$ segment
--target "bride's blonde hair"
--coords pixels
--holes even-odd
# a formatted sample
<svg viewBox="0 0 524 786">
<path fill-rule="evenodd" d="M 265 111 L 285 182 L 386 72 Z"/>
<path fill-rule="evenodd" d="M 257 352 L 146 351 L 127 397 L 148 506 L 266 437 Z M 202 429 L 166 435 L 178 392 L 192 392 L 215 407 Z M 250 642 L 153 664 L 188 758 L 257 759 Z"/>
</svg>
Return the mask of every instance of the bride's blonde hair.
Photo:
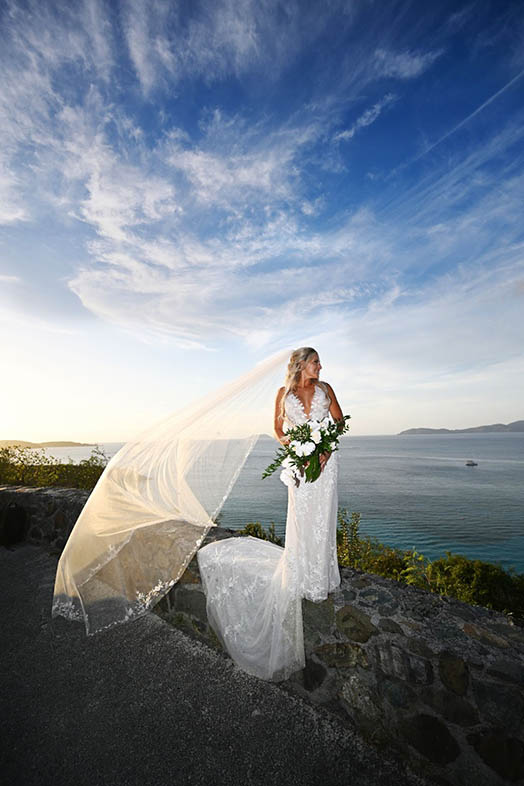
<svg viewBox="0 0 524 786">
<path fill-rule="evenodd" d="M 285 413 L 285 401 L 289 393 L 294 391 L 300 381 L 302 371 L 305 367 L 313 355 L 318 353 L 313 347 L 302 347 L 293 351 L 290 357 L 288 364 L 286 377 L 284 385 L 284 391 L 281 399 L 280 408 L 280 413 L 283 420 Z M 328 397 L 329 396 L 325 383 L 318 382 Z"/>
</svg>

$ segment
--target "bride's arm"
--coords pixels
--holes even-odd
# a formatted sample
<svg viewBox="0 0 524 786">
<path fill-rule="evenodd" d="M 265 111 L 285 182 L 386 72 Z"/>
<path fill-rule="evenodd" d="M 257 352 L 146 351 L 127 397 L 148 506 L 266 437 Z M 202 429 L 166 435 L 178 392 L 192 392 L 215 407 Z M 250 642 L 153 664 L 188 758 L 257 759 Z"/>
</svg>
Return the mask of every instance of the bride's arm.
<svg viewBox="0 0 524 786">
<path fill-rule="evenodd" d="M 343 415 L 342 411 L 335 394 L 332 388 L 328 383 L 324 383 L 327 387 L 329 392 L 329 396 L 331 401 L 330 408 L 330 412 L 336 424 L 343 420 Z"/>
<path fill-rule="evenodd" d="M 329 411 L 332 416 L 335 423 L 344 423 L 342 411 L 332 387 L 328 383 L 324 383 L 328 389 L 330 400 L 331 402 Z M 322 471 L 332 452 L 326 452 L 319 457 L 321 468 Z"/>
<path fill-rule="evenodd" d="M 285 435 L 283 431 L 283 418 L 281 412 L 281 405 L 282 397 L 284 393 L 284 387 L 281 387 L 278 392 L 276 398 L 275 403 L 274 426 L 274 432 L 277 438 L 281 444 L 288 444 L 289 441 Z"/>
</svg>

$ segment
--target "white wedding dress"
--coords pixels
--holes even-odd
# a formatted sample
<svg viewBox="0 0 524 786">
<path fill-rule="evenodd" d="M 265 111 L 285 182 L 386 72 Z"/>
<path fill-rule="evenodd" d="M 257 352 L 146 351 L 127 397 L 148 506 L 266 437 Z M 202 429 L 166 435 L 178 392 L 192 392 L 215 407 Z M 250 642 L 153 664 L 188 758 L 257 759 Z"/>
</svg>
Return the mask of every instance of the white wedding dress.
<svg viewBox="0 0 524 786">
<path fill-rule="evenodd" d="M 236 663 L 247 672 L 267 680 L 281 681 L 305 666 L 301 600 L 321 601 L 340 584 L 336 546 L 337 502 L 337 453 L 333 452 L 318 480 L 312 483 L 301 481 L 299 487 L 289 487 L 285 548 L 253 537 L 232 538 L 208 544 L 198 551 L 198 561 L 207 601 L 208 619 L 224 647 Z M 323 388 L 317 384 L 308 416 L 299 398 L 290 392 L 285 403 L 285 419 L 288 425 L 302 424 L 309 419 L 321 420 L 329 414 L 329 400 Z"/>
</svg>

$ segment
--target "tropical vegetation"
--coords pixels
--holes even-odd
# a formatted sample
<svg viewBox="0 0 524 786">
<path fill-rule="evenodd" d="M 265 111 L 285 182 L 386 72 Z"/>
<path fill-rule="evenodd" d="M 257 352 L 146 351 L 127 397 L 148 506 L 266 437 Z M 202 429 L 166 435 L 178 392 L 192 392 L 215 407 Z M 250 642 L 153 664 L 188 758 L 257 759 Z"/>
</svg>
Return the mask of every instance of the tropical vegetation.
<svg viewBox="0 0 524 786">
<path fill-rule="evenodd" d="M 93 449 L 89 458 L 76 463 L 71 459 L 65 463 L 54 457 L 48 455 L 44 449 L 35 449 L 26 447 L 16 446 L 0 448 L 0 484 L 44 487 L 55 486 L 71 488 L 92 489 L 102 473 L 107 463 L 108 458 L 102 449 L 97 446 Z"/>
</svg>

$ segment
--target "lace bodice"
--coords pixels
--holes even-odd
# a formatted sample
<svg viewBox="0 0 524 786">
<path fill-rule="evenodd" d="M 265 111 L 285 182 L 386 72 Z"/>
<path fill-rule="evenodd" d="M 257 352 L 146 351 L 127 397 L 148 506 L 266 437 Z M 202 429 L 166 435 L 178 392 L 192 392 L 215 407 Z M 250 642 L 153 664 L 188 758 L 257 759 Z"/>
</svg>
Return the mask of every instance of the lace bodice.
<svg viewBox="0 0 524 786">
<path fill-rule="evenodd" d="M 285 420 L 292 425 L 297 425 L 305 423 L 308 419 L 321 420 L 328 415 L 329 411 L 330 403 L 328 396 L 320 385 L 316 385 L 311 404 L 311 409 L 308 417 L 301 401 L 294 393 L 290 392 L 286 398 L 285 405 Z"/>
</svg>

